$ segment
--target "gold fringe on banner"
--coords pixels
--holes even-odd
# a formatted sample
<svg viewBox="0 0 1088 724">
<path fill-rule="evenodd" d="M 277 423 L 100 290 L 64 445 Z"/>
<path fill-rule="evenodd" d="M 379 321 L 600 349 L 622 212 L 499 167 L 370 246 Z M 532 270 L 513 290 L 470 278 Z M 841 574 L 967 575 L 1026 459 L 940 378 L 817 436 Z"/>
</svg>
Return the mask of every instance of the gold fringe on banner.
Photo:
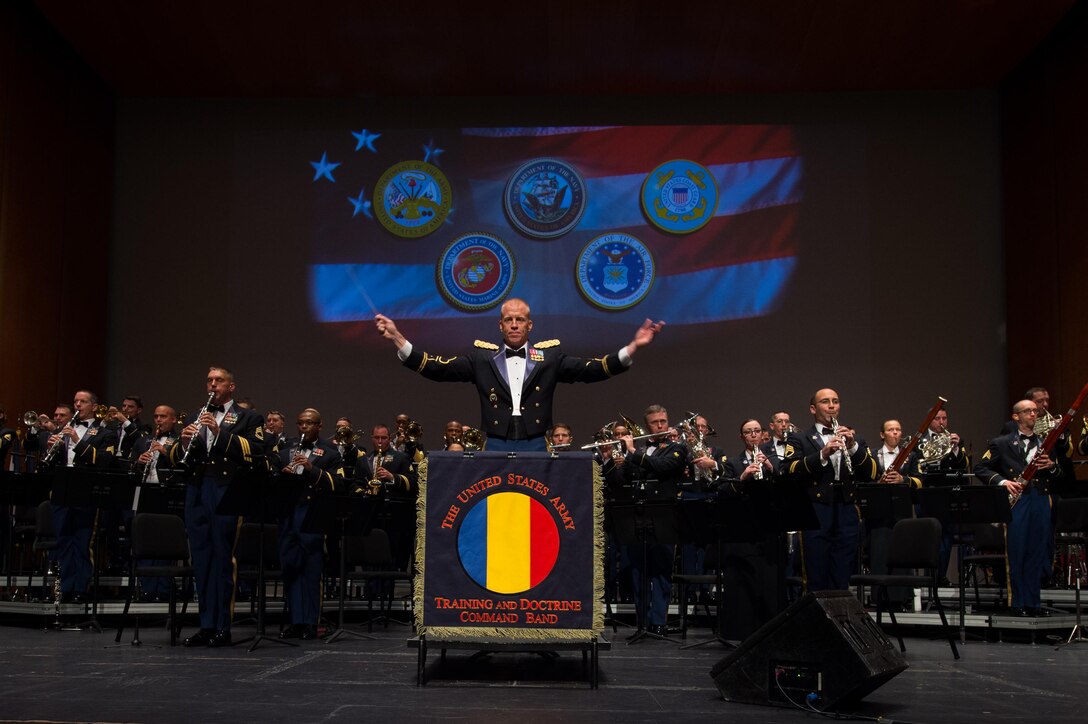
<svg viewBox="0 0 1088 724">
<path fill-rule="evenodd" d="M 423 623 L 424 597 L 424 579 L 426 508 L 428 473 L 428 462 L 425 457 L 417 466 L 418 482 L 418 487 L 416 519 L 417 526 L 415 552 L 415 572 L 413 596 L 413 603 L 416 634 L 422 636 L 426 631 Z"/>
</svg>

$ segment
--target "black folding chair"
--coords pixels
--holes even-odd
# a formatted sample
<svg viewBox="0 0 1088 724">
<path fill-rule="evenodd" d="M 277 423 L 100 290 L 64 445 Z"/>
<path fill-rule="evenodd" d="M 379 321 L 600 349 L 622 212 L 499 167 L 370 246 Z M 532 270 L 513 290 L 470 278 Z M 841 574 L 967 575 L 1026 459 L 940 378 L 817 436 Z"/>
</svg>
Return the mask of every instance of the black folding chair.
<svg viewBox="0 0 1088 724">
<path fill-rule="evenodd" d="M 877 624 L 881 625 L 883 611 L 887 609 L 902 652 L 906 650 L 895 614 L 889 605 L 888 587 L 902 586 L 913 588 L 925 587 L 930 589 L 930 599 L 937 610 L 955 659 L 960 658 L 952 630 L 949 626 L 938 594 L 940 557 L 941 523 L 935 518 L 900 519 L 893 528 L 887 561 L 888 569 L 924 569 L 924 575 L 902 575 L 898 574 L 876 575 L 872 574 L 851 576 L 850 584 L 856 586 L 870 586 L 877 593 Z"/>
<path fill-rule="evenodd" d="M 385 613 L 391 613 L 394 588 L 397 580 L 409 581 L 412 577 L 408 572 L 398 568 L 393 557 L 388 536 L 385 530 L 375 528 L 367 536 L 346 536 L 345 541 L 345 553 L 346 563 L 349 568 L 356 566 L 362 567 L 361 571 L 347 573 L 348 578 L 372 582 L 370 586 L 365 586 L 368 606 L 368 631 L 372 631 L 374 622 L 382 622 L 387 626 L 390 619 Z M 373 603 L 375 590 L 379 591 L 379 617 L 373 617 Z"/>
<path fill-rule="evenodd" d="M 1075 585 L 1076 622 L 1068 638 L 1064 643 L 1059 644 L 1058 648 L 1066 644 L 1088 642 L 1088 638 L 1083 635 L 1081 599 L 1081 581 L 1087 572 L 1082 558 L 1088 538 L 1088 499 L 1079 498 L 1057 500 L 1055 533 L 1057 534 L 1056 543 L 1065 547 L 1065 585 Z"/>
<path fill-rule="evenodd" d="M 181 627 L 177 620 L 177 578 L 182 580 L 183 599 L 182 616 L 186 610 L 194 574 L 192 566 L 188 563 L 190 556 L 188 541 L 183 519 L 171 514 L 137 513 L 133 520 L 131 530 L 131 549 L 132 559 L 127 597 L 115 638 L 115 643 L 120 641 L 132 601 L 137 596 L 140 576 L 172 578 L 169 595 L 168 622 L 170 633 L 170 645 L 175 646 Z M 139 645 L 139 618 L 137 614 L 132 645 Z M 158 563 L 158 561 L 173 561 L 173 563 Z"/>
</svg>

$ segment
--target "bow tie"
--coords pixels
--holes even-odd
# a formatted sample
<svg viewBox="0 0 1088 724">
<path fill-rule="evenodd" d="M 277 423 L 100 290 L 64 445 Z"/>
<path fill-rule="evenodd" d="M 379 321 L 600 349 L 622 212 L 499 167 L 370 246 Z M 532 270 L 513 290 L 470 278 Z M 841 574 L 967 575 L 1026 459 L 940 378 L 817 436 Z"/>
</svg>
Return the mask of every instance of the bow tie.
<svg viewBox="0 0 1088 724">
<path fill-rule="evenodd" d="M 312 442 L 303 442 L 300 446 L 300 450 L 313 450 L 315 444 L 311 441 Z"/>
<path fill-rule="evenodd" d="M 831 428 L 825 427 L 821 428 L 821 433 L 824 435 L 833 435 L 835 434 L 835 430 Z"/>
<path fill-rule="evenodd" d="M 514 357 L 519 357 L 523 359 L 525 358 L 525 349 L 524 347 L 517 350 L 506 348 L 505 355 L 507 359 Z"/>
<path fill-rule="evenodd" d="M 208 405 L 207 410 L 210 413 L 225 412 L 225 405 Z"/>
<path fill-rule="evenodd" d="M 1030 435 L 1020 434 L 1020 440 L 1026 442 L 1034 440 L 1034 435 Z"/>
<path fill-rule="evenodd" d="M 82 426 L 89 427 L 91 423 L 87 420 L 78 419 L 73 422 L 73 426 Z"/>
</svg>

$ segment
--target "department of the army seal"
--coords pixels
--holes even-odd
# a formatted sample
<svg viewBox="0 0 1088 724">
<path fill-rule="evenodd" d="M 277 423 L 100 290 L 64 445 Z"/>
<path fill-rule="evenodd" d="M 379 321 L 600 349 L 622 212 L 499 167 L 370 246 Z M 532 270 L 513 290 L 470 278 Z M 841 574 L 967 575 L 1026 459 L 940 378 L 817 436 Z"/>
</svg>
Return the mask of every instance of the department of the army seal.
<svg viewBox="0 0 1088 724">
<path fill-rule="evenodd" d="M 576 278 L 580 291 L 593 304 L 605 310 L 620 310 L 632 307 L 645 298 L 652 285 L 654 277 L 654 261 L 647 247 L 635 237 L 625 233 L 614 232 L 601 235 L 589 242 L 577 259 L 575 270 Z"/>
<path fill-rule="evenodd" d="M 508 180 L 504 193 L 504 206 L 510 222 L 525 235 L 536 238 L 556 238 L 575 228 L 584 212 L 587 199 L 584 179 L 571 164 L 553 158 L 536 158 L 522 165 Z"/>
<path fill-rule="evenodd" d="M 424 161 L 405 161 L 392 166 L 380 178 L 374 190 L 373 207 L 378 220 L 388 230 L 399 237 L 418 238 L 427 235 L 440 227 L 448 215 L 452 200 L 450 183 L 440 169 Z"/>
<path fill-rule="evenodd" d="M 507 246 L 498 238 L 490 234 L 478 232 L 458 236 L 443 252 L 436 265 L 436 283 L 444 298 L 454 307 L 468 311 L 481 311 L 493 307 L 504 299 L 512 287 L 516 273 L 515 261 Z"/>
<path fill-rule="evenodd" d="M 665 232 L 676 234 L 687 234 L 702 228 L 715 214 L 718 202 L 718 190 L 711 172 L 700 164 L 688 160 L 678 159 L 661 164 L 648 175 L 643 185 L 641 199 L 643 210 L 650 222 Z"/>
</svg>

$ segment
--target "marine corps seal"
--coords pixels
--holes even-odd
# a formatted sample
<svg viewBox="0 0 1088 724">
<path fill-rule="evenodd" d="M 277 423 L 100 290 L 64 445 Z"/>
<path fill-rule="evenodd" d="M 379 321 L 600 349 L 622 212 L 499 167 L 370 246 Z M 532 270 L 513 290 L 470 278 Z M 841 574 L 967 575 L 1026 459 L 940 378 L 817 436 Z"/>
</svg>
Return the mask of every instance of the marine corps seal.
<svg viewBox="0 0 1088 724">
<path fill-rule="evenodd" d="M 427 235 L 440 227 L 448 215 L 452 203 L 451 187 L 446 177 L 437 167 L 422 161 L 406 161 L 395 165 L 385 171 L 375 187 L 373 205 L 377 218 L 384 227 L 395 235 L 406 238 L 417 238 Z"/>
<path fill-rule="evenodd" d="M 676 234 L 687 234 L 702 228 L 715 214 L 718 202 L 718 190 L 712 175 L 705 167 L 691 160 L 672 160 L 660 165 L 648 175 L 643 185 L 641 199 L 643 211 L 651 223 L 666 232 Z"/>
<path fill-rule="evenodd" d="M 537 238 L 556 238 L 568 232 L 578 224 L 586 206 L 586 193 L 584 179 L 573 166 L 560 160 L 548 158 L 537 158 L 520 166 L 507 182 L 504 193 L 504 206 L 508 217 L 513 226 L 527 236 Z"/>
<path fill-rule="evenodd" d="M 654 261 L 647 247 L 635 237 L 625 233 L 614 232 L 601 235 L 589 242 L 577 259 L 575 270 L 576 278 L 580 291 L 591 303 L 603 309 L 612 311 L 626 309 L 638 304 L 649 293 L 654 277 Z"/>
<path fill-rule="evenodd" d="M 512 287 L 516 272 L 515 261 L 507 246 L 498 238 L 490 234 L 475 232 L 460 236 L 451 243 L 440 256 L 436 266 L 436 283 L 445 300 L 454 307 L 468 311 L 481 311 L 493 307 L 504 299 Z"/>
</svg>

